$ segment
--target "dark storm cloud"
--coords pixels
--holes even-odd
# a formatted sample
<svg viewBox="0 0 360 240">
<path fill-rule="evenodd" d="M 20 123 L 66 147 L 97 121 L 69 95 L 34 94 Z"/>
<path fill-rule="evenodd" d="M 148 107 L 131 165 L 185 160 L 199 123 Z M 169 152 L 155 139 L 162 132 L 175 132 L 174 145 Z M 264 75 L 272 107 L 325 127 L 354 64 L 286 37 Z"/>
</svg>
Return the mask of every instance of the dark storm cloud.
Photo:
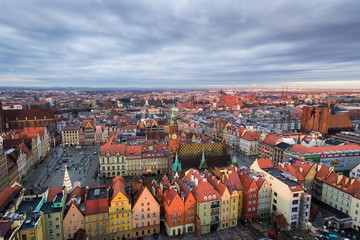
<svg viewBox="0 0 360 240">
<path fill-rule="evenodd" d="M 0 6 L 0 85 L 5 86 L 13 86 L 154 87 L 278 87 L 285 85 L 292 87 L 360 87 L 359 75 L 360 51 L 360 1 L 271 1 L 267 0 L 255 1 L 168 1 L 17 1 L 3 0 Z"/>
</svg>

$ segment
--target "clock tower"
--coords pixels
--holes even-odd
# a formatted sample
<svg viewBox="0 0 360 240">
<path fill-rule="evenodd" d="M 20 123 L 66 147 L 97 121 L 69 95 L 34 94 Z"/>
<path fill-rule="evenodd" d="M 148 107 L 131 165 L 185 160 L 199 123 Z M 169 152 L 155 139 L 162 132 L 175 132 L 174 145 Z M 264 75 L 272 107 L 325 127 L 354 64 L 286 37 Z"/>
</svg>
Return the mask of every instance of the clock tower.
<svg viewBox="0 0 360 240">
<path fill-rule="evenodd" d="M 177 117 L 174 106 L 172 109 L 170 120 L 169 129 L 169 148 L 170 156 L 174 156 L 177 151 L 178 151 L 179 145 L 178 130 Z"/>
</svg>

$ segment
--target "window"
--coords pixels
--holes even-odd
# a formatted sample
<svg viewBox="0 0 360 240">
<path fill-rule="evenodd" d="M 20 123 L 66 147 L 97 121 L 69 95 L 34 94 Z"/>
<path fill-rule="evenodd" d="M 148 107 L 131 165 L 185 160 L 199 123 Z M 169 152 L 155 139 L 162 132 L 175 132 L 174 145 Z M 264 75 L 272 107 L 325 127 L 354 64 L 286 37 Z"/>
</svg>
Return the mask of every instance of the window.
<svg viewBox="0 0 360 240">
<path fill-rule="evenodd" d="M 295 197 L 299 197 L 299 193 L 294 193 L 296 194 L 293 194 L 294 199 Z"/>
<path fill-rule="evenodd" d="M 67 231 L 70 231 L 71 230 L 69 226 L 67 229 Z"/>
<path fill-rule="evenodd" d="M 292 203 L 295 205 L 296 204 L 298 204 L 298 200 L 294 200 Z"/>
<path fill-rule="evenodd" d="M 204 205 L 204 209 L 206 209 L 207 205 Z"/>
<path fill-rule="evenodd" d="M 252 195 L 250 193 L 249 198 L 252 198 Z"/>
<path fill-rule="evenodd" d="M 297 212 L 298 210 L 297 206 L 296 208 L 295 206 L 293 209 L 292 207 L 292 212 Z"/>
<path fill-rule="evenodd" d="M 73 230 L 76 230 L 76 226 L 73 226 Z"/>
<path fill-rule="evenodd" d="M 52 221 L 48 221 L 50 222 L 48 223 L 51 228 L 52 225 Z"/>
</svg>

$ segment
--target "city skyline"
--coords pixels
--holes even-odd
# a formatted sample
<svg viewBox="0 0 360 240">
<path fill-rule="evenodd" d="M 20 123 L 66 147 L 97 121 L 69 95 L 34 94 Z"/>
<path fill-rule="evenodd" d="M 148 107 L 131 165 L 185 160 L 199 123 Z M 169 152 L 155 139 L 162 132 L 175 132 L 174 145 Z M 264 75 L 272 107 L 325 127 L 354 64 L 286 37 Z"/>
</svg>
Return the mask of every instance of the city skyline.
<svg viewBox="0 0 360 240">
<path fill-rule="evenodd" d="M 208 89 L 256 89 L 263 88 L 274 89 L 286 86 L 290 89 L 360 89 L 359 68 L 360 57 L 357 50 L 360 46 L 358 39 L 360 18 L 358 14 L 360 3 L 356 1 L 328 1 L 294 2 L 280 1 L 274 2 L 262 1 L 254 3 L 249 1 L 241 2 L 226 1 L 218 2 L 198 1 L 194 2 L 156 1 L 106 2 L 68 1 L 54 2 L 42 1 L 20 2 L 3 1 L 0 13 L 0 63 L 0 85 L 4 87 L 67 88 L 89 88 Z"/>
</svg>

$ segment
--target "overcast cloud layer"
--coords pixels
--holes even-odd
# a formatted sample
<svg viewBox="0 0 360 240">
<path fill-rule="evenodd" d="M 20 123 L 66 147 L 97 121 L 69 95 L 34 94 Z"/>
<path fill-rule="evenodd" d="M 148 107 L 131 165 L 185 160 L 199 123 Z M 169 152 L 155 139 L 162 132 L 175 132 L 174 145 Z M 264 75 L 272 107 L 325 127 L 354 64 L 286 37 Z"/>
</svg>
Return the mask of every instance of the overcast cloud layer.
<svg viewBox="0 0 360 240">
<path fill-rule="evenodd" d="M 94 87 L 199 88 L 270 88 L 286 86 L 290 88 L 360 88 L 360 0 L 292 1 L 270 0 L 191 1 L 181 0 L 108 1 L 72 0 L 59 1 L 47 0 L 41 1 L 33 0 L 0 0 L 0 86 L 47 87 Z"/>
</svg>

